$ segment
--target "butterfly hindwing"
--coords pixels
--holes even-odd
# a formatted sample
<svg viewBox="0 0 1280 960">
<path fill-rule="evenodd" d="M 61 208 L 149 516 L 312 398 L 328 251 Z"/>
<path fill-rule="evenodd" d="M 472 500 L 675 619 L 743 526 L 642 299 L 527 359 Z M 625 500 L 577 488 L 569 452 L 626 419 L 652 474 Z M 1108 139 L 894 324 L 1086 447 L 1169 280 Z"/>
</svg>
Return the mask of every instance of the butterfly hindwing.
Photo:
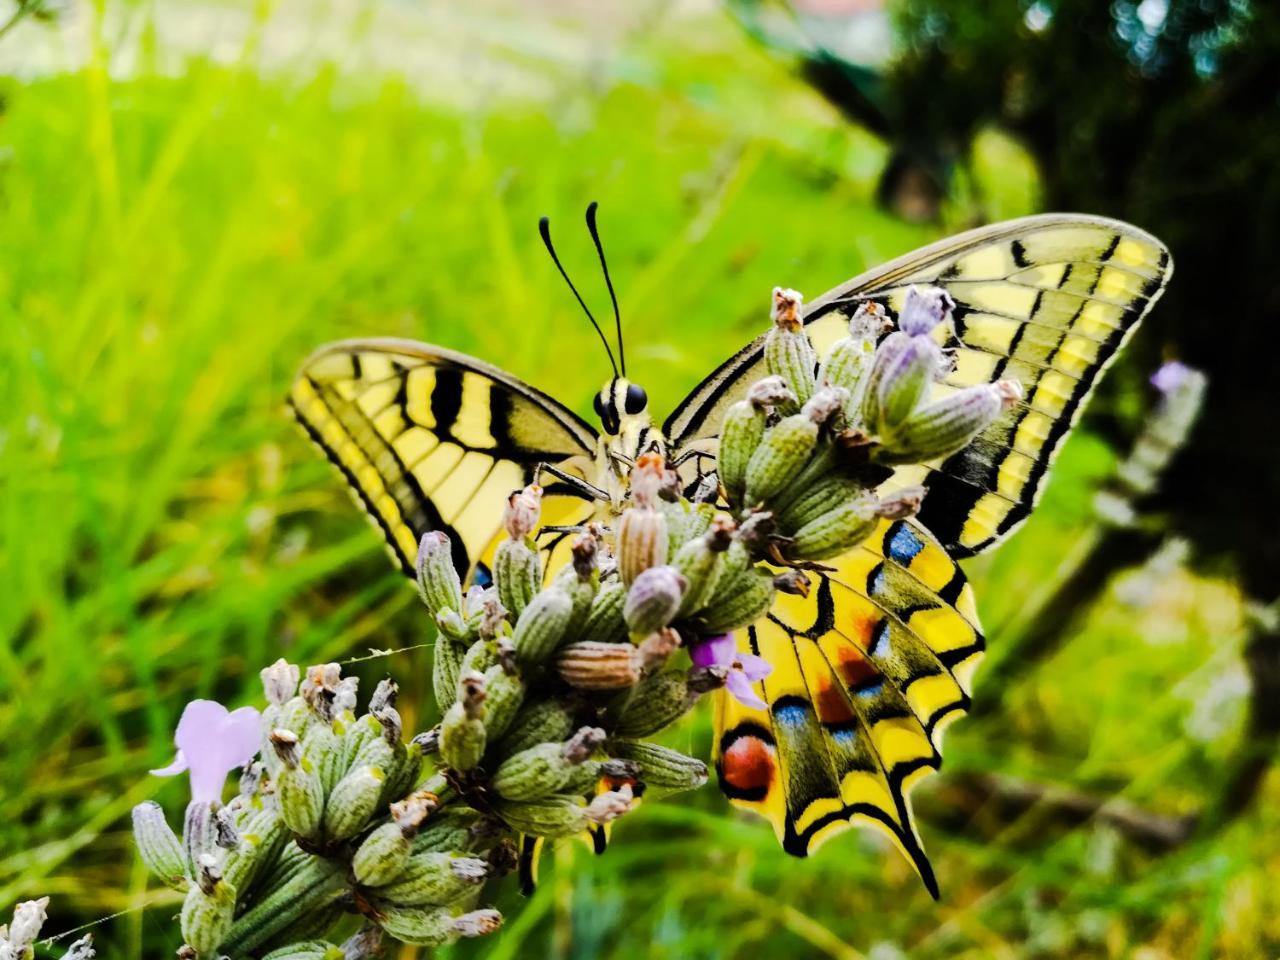
<svg viewBox="0 0 1280 960">
<path fill-rule="evenodd" d="M 1095 381 L 1163 290 L 1172 269 L 1167 251 L 1155 238 L 1127 224 L 1096 217 L 1051 214 L 1016 220 L 965 233 L 925 248 L 854 279 L 814 301 L 805 309 L 805 324 L 820 354 L 845 333 L 849 316 L 863 300 L 877 299 L 895 313 L 908 286 L 915 284 L 944 287 L 956 301 L 953 329 L 937 332 L 954 358 L 954 368 L 936 392 L 1004 378 L 1019 381 L 1025 399 L 992 425 L 972 445 L 944 461 L 899 471 L 884 489 L 919 483 L 927 489 L 920 519 L 955 557 L 981 552 L 1008 534 L 1030 514 L 1060 442 L 1075 422 Z M 666 422 L 666 433 L 675 450 L 714 453 L 714 437 L 726 409 L 763 373 L 761 338 L 744 348 L 702 383 Z"/>
<path fill-rule="evenodd" d="M 382 531 L 397 565 L 412 577 L 420 535 L 431 529 L 450 535 L 458 568 L 481 580 L 496 539 L 506 496 L 530 482 L 538 464 L 554 464 L 574 476 L 587 477 L 596 441 L 593 429 L 557 402 L 507 374 L 471 358 L 428 345 L 398 340 L 359 340 L 330 344 L 307 361 L 292 386 L 289 402 L 300 424 L 344 475 L 361 504 Z M 594 508 L 575 491 L 553 481 L 544 495 L 543 520 L 547 525 L 581 523 Z"/>
<path fill-rule="evenodd" d="M 717 697 L 717 767 L 721 788 L 733 802 L 768 817 L 786 851 L 802 857 L 852 823 L 870 823 L 884 830 L 915 866 L 928 888 L 936 895 L 936 883 L 913 822 L 907 795 L 912 785 L 940 765 L 942 730 L 969 705 L 969 682 L 984 647 L 969 585 L 943 547 L 913 521 L 884 522 L 867 542 L 831 563 L 832 571 L 817 574 L 809 597 L 782 595 L 768 618 L 739 633 L 740 648 L 768 659 L 774 670 L 756 687 L 768 710 L 754 709 L 723 693 Z"/>
</svg>

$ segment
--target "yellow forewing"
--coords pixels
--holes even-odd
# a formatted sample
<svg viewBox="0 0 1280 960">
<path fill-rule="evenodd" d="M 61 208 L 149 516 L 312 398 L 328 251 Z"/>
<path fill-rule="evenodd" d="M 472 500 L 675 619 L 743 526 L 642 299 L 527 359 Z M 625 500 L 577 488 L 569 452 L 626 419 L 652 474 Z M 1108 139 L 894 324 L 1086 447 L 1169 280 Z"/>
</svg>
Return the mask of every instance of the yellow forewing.
<svg viewBox="0 0 1280 960">
<path fill-rule="evenodd" d="M 459 568 L 483 579 L 484 566 L 490 565 L 505 501 L 510 493 L 532 481 L 537 464 L 552 464 L 574 475 L 586 478 L 596 444 L 595 431 L 563 406 L 507 374 L 471 358 L 428 345 L 398 340 L 362 340 L 330 344 L 307 361 L 291 388 L 289 403 L 304 429 L 345 476 L 358 500 L 382 531 L 397 565 L 413 576 L 419 538 L 430 529 L 449 534 Z M 593 506 L 553 479 L 546 488 L 542 519 L 545 526 L 578 524 L 592 514 Z"/>
<path fill-rule="evenodd" d="M 1161 293 L 1172 271 L 1168 252 L 1157 239 L 1125 223 L 1096 217 L 1050 214 L 994 225 L 944 240 L 849 281 L 810 304 L 805 311 L 806 328 L 821 354 L 846 332 L 849 317 L 861 301 L 879 300 L 894 316 L 910 284 L 943 286 L 956 301 L 953 329 L 938 329 L 937 336 L 954 357 L 954 368 L 937 392 L 1005 378 L 1019 381 L 1025 399 L 986 430 L 972 445 L 945 461 L 900 471 L 883 489 L 920 483 L 928 490 L 919 519 L 955 557 L 969 556 L 993 545 L 1019 525 L 1033 508 L 1057 449 L 1078 416 L 1094 382 Z M 666 422 L 665 432 L 674 449 L 714 454 L 714 438 L 725 411 L 762 373 L 762 338 L 745 347 L 701 384 Z"/>
</svg>

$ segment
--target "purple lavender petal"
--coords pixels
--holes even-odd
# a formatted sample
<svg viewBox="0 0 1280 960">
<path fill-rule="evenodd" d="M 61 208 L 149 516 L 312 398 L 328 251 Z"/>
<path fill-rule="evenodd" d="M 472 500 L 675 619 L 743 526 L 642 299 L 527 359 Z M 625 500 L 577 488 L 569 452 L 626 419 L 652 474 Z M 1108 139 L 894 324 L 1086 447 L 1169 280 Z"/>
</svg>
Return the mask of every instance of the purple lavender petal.
<svg viewBox="0 0 1280 960">
<path fill-rule="evenodd" d="M 259 711 L 251 706 L 245 706 L 229 713 L 221 723 L 220 755 L 228 770 L 244 766 L 257 754 L 261 744 L 260 735 L 261 722 Z"/>
<path fill-rule="evenodd" d="M 693 647 L 690 653 L 692 661 L 697 667 L 731 666 L 737 653 L 737 645 L 733 634 L 727 633 L 704 638 Z"/>
<path fill-rule="evenodd" d="M 258 752 L 260 715 L 254 707 L 243 707 L 230 713 L 221 704 L 207 700 L 195 700 L 187 705 L 179 722 L 175 738 L 182 761 L 190 773 L 192 800 L 213 802 L 220 799 L 226 776 L 229 771 L 247 763 Z M 179 772 L 176 762 L 165 771 Z"/>
<path fill-rule="evenodd" d="M 749 682 L 754 683 L 769 675 L 774 667 L 765 658 L 749 653 L 742 653 L 737 655 L 737 665 L 742 673 Z"/>
<path fill-rule="evenodd" d="M 1191 368 L 1178 361 L 1165 362 L 1151 377 L 1150 381 L 1153 386 L 1162 393 L 1167 395 L 1182 386 L 1192 372 Z"/>
<path fill-rule="evenodd" d="M 729 675 L 726 681 L 726 689 L 742 704 L 749 707 L 762 710 L 767 709 L 767 705 L 756 693 L 742 671 L 734 670 Z"/>
<path fill-rule="evenodd" d="M 173 761 L 168 766 L 150 770 L 150 773 L 157 776 L 173 776 L 184 772 L 189 768 L 184 754 L 182 750 L 178 750 Z"/>
</svg>

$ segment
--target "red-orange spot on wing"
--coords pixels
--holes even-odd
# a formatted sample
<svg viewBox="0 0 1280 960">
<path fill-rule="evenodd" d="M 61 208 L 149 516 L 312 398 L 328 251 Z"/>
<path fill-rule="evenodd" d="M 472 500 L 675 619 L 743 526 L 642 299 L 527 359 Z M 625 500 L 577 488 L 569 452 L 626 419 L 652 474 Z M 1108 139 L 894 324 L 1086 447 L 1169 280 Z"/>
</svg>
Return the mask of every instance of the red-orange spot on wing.
<svg viewBox="0 0 1280 960">
<path fill-rule="evenodd" d="M 839 661 L 836 665 L 837 672 L 848 688 L 856 690 L 859 686 L 876 680 L 880 675 L 877 669 L 860 650 L 850 644 L 840 647 L 838 654 Z"/>
<path fill-rule="evenodd" d="M 832 724 L 845 723 L 855 718 L 843 692 L 837 688 L 829 677 L 824 677 L 819 680 L 816 698 L 816 708 L 818 717 L 821 722 Z"/>
<path fill-rule="evenodd" d="M 730 786 L 740 791 L 767 791 L 774 779 L 776 768 L 773 749 L 755 736 L 748 736 L 737 739 L 721 756 L 721 776 Z"/>
</svg>

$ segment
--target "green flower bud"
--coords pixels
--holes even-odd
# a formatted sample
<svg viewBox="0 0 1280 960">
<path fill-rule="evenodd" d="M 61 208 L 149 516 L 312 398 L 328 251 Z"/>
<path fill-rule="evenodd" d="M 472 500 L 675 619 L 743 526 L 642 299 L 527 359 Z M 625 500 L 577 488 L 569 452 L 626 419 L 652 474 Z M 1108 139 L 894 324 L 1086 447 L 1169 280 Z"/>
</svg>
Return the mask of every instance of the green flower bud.
<svg viewBox="0 0 1280 960">
<path fill-rule="evenodd" d="M 302 741 L 302 751 L 314 767 L 326 794 L 333 789 L 345 771 L 343 763 L 345 746 L 330 724 L 323 721 L 312 723 Z"/>
<path fill-rule="evenodd" d="M 497 743 L 510 726 L 523 701 L 525 694 L 525 684 L 517 672 L 507 670 L 502 664 L 495 664 L 486 671 L 485 676 L 486 702 L 485 724 L 487 742 Z"/>
<path fill-rule="evenodd" d="M 349 770 L 364 747 L 373 740 L 383 736 L 383 727 L 373 715 L 366 714 L 345 725 L 341 738 L 342 742 L 342 770 Z"/>
<path fill-rule="evenodd" d="M 615 735 L 625 738 L 636 738 L 647 737 L 672 724 L 686 713 L 697 700 L 698 694 L 690 689 L 686 675 L 678 670 L 654 675 L 645 679 L 636 686 L 634 693 L 620 713 L 614 728 Z"/>
<path fill-rule="evenodd" d="M 412 855 L 430 852 L 464 851 L 473 849 L 478 831 L 482 833 L 484 821 L 480 815 L 468 809 L 446 808 L 429 818 L 412 842 Z"/>
<path fill-rule="evenodd" d="M 498 544 L 495 553 L 493 574 L 501 602 L 513 618 L 517 619 L 539 591 L 542 581 L 541 563 L 538 553 L 532 542 L 525 538 L 517 540 L 507 540 Z"/>
<path fill-rule="evenodd" d="M 344 916 L 345 912 L 340 904 L 326 903 L 315 910 L 297 917 L 294 921 L 284 928 L 265 945 L 272 947 L 282 943 L 314 942 L 323 940 Z"/>
<path fill-rule="evenodd" d="M 704 535 L 717 514 L 714 505 L 708 502 L 691 503 L 686 500 L 679 500 L 673 503 L 662 503 L 662 510 L 667 520 L 668 532 L 668 544 L 665 562 L 670 563 L 680 548 L 690 541 Z"/>
<path fill-rule="evenodd" d="M 213 955 L 232 929 L 236 900 L 236 889 L 223 880 L 212 864 L 212 857 L 206 855 L 200 869 L 199 882 L 192 885 L 184 901 L 180 916 L 180 926 L 185 942 L 201 955 Z"/>
<path fill-rule="evenodd" d="M 765 338 L 763 352 L 768 372 L 782 379 L 799 404 L 803 404 L 813 393 L 817 358 L 812 344 L 803 328 L 800 313 L 802 298 L 798 292 L 776 287 L 773 293 L 772 326 Z M 794 408 L 788 403 L 779 404 L 779 412 L 790 413 Z"/>
<path fill-rule="evenodd" d="M 410 858 L 402 874 L 395 882 L 378 888 L 376 892 L 379 902 L 399 906 L 444 906 L 452 904 L 471 893 L 489 876 L 490 868 L 485 860 L 442 852 L 416 854 Z"/>
<path fill-rule="evenodd" d="M 630 644 L 581 642 L 565 645 L 557 656 L 556 667 L 562 679 L 573 687 L 584 690 L 612 690 L 621 689 L 634 685 L 640 678 L 641 660 L 637 650 Z"/>
<path fill-rule="evenodd" d="M 428 531 L 420 540 L 416 566 L 416 578 L 421 598 L 434 618 L 443 610 L 461 611 L 463 598 L 461 584 L 452 555 L 452 546 L 448 537 L 439 531 Z"/>
<path fill-rule="evenodd" d="M 553 585 L 538 594 L 528 605 L 517 622 L 512 638 L 519 663 L 529 666 L 537 666 L 546 661 L 561 643 L 572 619 L 574 604 L 573 598 L 559 586 Z"/>
<path fill-rule="evenodd" d="M 745 490 L 747 463 L 762 439 L 766 428 L 768 414 L 775 406 L 786 405 L 791 409 L 798 407 L 796 397 L 786 386 L 781 377 L 773 376 L 758 381 L 750 387 L 746 399 L 731 405 L 722 424 L 717 455 L 717 473 L 732 503 L 741 504 Z"/>
<path fill-rule="evenodd" d="M 698 618 L 702 632 L 710 634 L 724 633 L 749 625 L 765 615 L 772 606 L 775 595 L 772 577 L 763 570 L 752 568 L 735 577 L 718 590 L 707 607 L 702 610 Z"/>
<path fill-rule="evenodd" d="M 778 528 L 782 533 L 789 534 L 841 505 L 852 502 L 867 495 L 867 489 L 856 480 L 837 475 L 828 475 L 809 485 L 777 513 Z"/>
<path fill-rule="evenodd" d="M 195 877 L 199 862 L 203 856 L 214 852 L 217 844 L 218 831 L 215 805 L 206 801 L 191 801 L 186 808 L 182 840 L 187 866 L 186 876 Z"/>
<path fill-rule="evenodd" d="M 634 761 L 638 766 L 638 777 L 649 787 L 672 791 L 690 790 L 701 786 L 708 780 L 708 771 L 705 763 L 675 750 L 646 741 L 618 739 L 608 743 L 608 751 L 618 757 Z"/>
<path fill-rule="evenodd" d="M 721 514 L 716 517 L 706 535 L 691 541 L 683 546 L 673 561 L 673 566 L 686 578 L 687 586 L 679 606 L 678 615 L 684 618 L 703 608 L 713 595 L 723 570 L 724 554 L 732 542 L 734 523 L 729 516 Z"/>
<path fill-rule="evenodd" d="M 180 842 L 167 823 L 161 806 L 149 800 L 134 807 L 132 813 L 134 837 L 142 860 L 152 874 L 168 886 L 176 890 L 186 890 L 187 861 Z"/>
<path fill-rule="evenodd" d="M 433 669 L 432 673 L 433 689 L 438 705 L 442 711 L 448 710 L 456 698 L 458 678 L 460 674 L 464 648 L 449 636 L 442 632 L 437 635 L 433 657 Z"/>
<path fill-rule="evenodd" d="M 577 727 L 572 714 L 557 700 L 536 700 L 523 706 L 510 726 L 507 735 L 497 746 L 496 753 L 499 760 L 542 742 L 557 742 L 566 739 Z"/>
<path fill-rule="evenodd" d="M 386 777 L 384 771 L 377 767 L 363 766 L 350 771 L 336 786 L 328 798 L 324 814 L 325 833 L 332 839 L 347 839 L 364 829 L 378 804 Z"/>
<path fill-rule="evenodd" d="M 262 895 L 247 912 L 236 919 L 220 945 L 222 953 L 234 957 L 244 956 L 286 931 L 296 929 L 297 925 L 328 909 L 346 890 L 346 879 L 341 869 L 329 861 L 319 857 L 305 856 L 303 866 L 282 883 L 264 883 Z M 292 937 L 296 940 L 310 937 Z"/>
<path fill-rule="evenodd" d="M 882 434 L 891 433 L 901 426 L 927 397 L 929 388 L 940 368 L 942 358 L 937 343 L 925 336 L 910 337 L 900 332 L 891 335 L 879 350 L 869 383 L 875 387 L 874 393 L 869 390 L 864 399 L 864 418 L 871 432 Z"/>
<path fill-rule="evenodd" d="M 853 426 L 861 426 L 861 402 L 874 359 L 877 340 L 886 320 L 884 309 L 873 300 L 860 304 L 850 321 L 849 336 L 836 342 L 819 370 L 818 381 L 848 390 L 848 396 L 842 410 Z"/>
<path fill-rule="evenodd" d="M 493 802 L 494 812 L 514 831 L 541 837 L 556 838 L 571 836 L 583 832 L 592 822 L 587 816 L 586 805 L 580 795 L 557 794 L 532 801 L 511 801 L 499 799 Z"/>
<path fill-rule="evenodd" d="M 376 886 L 392 882 L 402 874 L 412 849 L 412 839 L 405 836 L 398 824 L 388 823 L 382 825 L 369 834 L 357 850 L 352 860 L 352 872 L 356 882 L 362 885 Z"/>
<path fill-rule="evenodd" d="M 667 519 L 662 512 L 652 507 L 632 506 L 624 511 L 618 521 L 616 538 L 618 568 L 623 584 L 629 587 L 642 572 L 665 562 L 668 550 L 668 536 Z"/>
<path fill-rule="evenodd" d="M 277 809 L 270 807 L 256 811 L 246 819 L 240 832 L 239 844 L 228 853 L 223 865 L 224 879 L 243 895 L 250 891 L 256 879 L 268 865 L 275 861 L 289 839 L 289 833 Z"/>
<path fill-rule="evenodd" d="M 292 944 L 275 950 L 265 956 L 262 960 L 344 960 L 344 950 L 324 940 L 311 940 Z"/>
<path fill-rule="evenodd" d="M 643 635 L 666 626 L 675 618 L 688 585 L 688 581 L 675 566 L 654 566 L 641 572 L 633 582 L 627 594 L 623 609 L 623 616 L 628 628 L 634 633 Z"/>
<path fill-rule="evenodd" d="M 594 565 L 595 551 L 599 548 L 595 538 L 588 535 L 576 539 L 574 546 L 575 562 L 565 566 L 556 577 L 555 586 L 565 591 L 570 597 L 572 604 L 570 623 L 583 623 L 588 615 L 599 585 L 599 575 Z M 579 558 L 589 556 L 589 560 Z"/>
<path fill-rule="evenodd" d="M 735 504 L 740 504 L 745 490 L 746 468 L 750 457 L 762 440 L 766 425 L 766 412 L 747 401 L 743 400 L 732 404 L 726 413 L 720 432 L 717 462 L 717 472 L 730 501 Z"/>
<path fill-rule="evenodd" d="M 769 500 L 793 480 L 813 452 L 818 438 L 818 425 L 808 416 L 802 413 L 787 417 L 768 430 L 748 463 L 744 505 L 753 506 Z"/>
<path fill-rule="evenodd" d="M 629 589 L 617 577 L 603 583 L 596 595 L 579 634 L 580 640 L 592 642 L 622 642 L 628 639 L 628 629 L 623 618 L 623 610 Z"/>
<path fill-rule="evenodd" d="M 543 743 L 518 753 L 502 762 L 493 775 L 489 785 L 496 794 L 504 799 L 522 801 L 535 800 L 561 791 L 567 784 L 576 767 L 586 761 L 605 738 L 604 732 L 598 728 L 584 727 L 565 743 Z"/>
<path fill-rule="evenodd" d="M 392 937 L 405 943 L 429 947 L 437 947 L 455 942 L 458 938 L 481 936 L 495 931 L 501 926 L 501 915 L 495 910 L 479 910 L 457 916 L 447 907 L 432 908 L 414 907 L 393 907 L 387 909 L 379 921 L 383 930 Z"/>
<path fill-rule="evenodd" d="M 459 683 L 462 694 L 459 699 L 446 713 L 442 721 L 440 750 L 442 758 L 447 765 L 461 772 L 469 771 L 479 763 L 484 753 L 486 742 L 486 732 L 484 722 L 486 690 L 483 676 L 472 674 L 463 676 Z M 535 608 L 531 603 L 526 615 Z"/>
<path fill-rule="evenodd" d="M 286 730 L 275 730 L 271 736 L 271 743 L 281 762 L 281 767 L 276 780 L 276 790 L 282 818 L 289 829 L 299 836 L 310 838 L 318 834 L 321 825 L 325 801 L 325 793 L 318 774 L 310 760 L 301 753 L 296 735 Z"/>
<path fill-rule="evenodd" d="M 460 667 L 460 676 L 475 673 L 483 674 L 487 669 L 497 663 L 498 656 L 496 643 L 492 640 L 478 639 L 468 647 L 463 657 Z"/>
<path fill-rule="evenodd" d="M 877 463 L 890 464 L 914 463 L 947 457 L 968 445 L 1005 410 L 1021 399 L 1021 388 L 1016 382 L 1004 380 L 991 384 L 981 384 L 962 389 L 944 398 L 917 410 L 895 430 L 881 436 L 881 445 L 873 450 L 873 458 Z"/>
<path fill-rule="evenodd" d="M 429 792 L 421 791 L 390 805 L 392 822 L 381 825 L 365 838 L 352 859 L 352 873 L 357 883 L 368 886 L 376 886 L 392 882 L 402 874 L 413 850 L 414 841 L 427 818 L 439 807 L 438 799 Z"/>
<path fill-rule="evenodd" d="M 805 524 L 792 534 L 791 542 L 786 545 L 786 552 L 793 558 L 816 561 L 830 558 L 844 553 L 864 540 L 876 529 L 879 519 L 874 499 L 864 497 L 842 503 Z"/>
</svg>

